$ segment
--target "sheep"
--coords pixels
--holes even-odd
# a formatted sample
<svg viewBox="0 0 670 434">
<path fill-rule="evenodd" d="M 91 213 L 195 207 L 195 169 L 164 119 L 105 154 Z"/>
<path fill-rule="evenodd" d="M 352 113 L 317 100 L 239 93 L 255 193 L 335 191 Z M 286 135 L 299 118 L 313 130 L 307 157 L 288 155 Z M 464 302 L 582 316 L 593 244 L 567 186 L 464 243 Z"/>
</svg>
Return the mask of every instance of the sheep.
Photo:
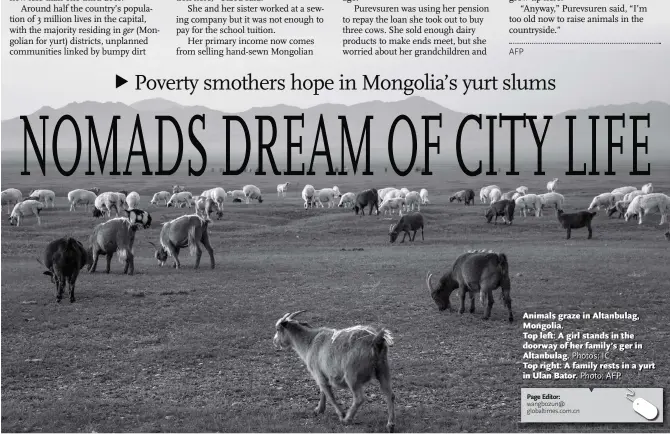
<svg viewBox="0 0 670 434">
<path fill-rule="evenodd" d="M 513 221 L 514 217 L 514 211 L 516 205 L 514 201 L 508 200 L 503 199 L 492 203 L 485 213 L 486 220 L 488 224 L 495 217 L 494 225 L 495 223 L 497 226 L 497 217 L 502 215 L 505 224 L 509 223 L 511 225 Z"/>
<path fill-rule="evenodd" d="M 642 194 L 648 194 L 653 192 L 653 184 L 651 183 L 647 183 L 641 188 Z"/>
<path fill-rule="evenodd" d="M 47 269 L 43 274 L 50 276 L 52 283 L 56 283 L 56 300 L 59 304 L 62 299 L 66 281 L 67 281 L 69 288 L 70 303 L 75 303 L 75 284 L 79 274 L 80 270 L 86 266 L 90 269 L 93 263 L 92 255 L 84 247 L 82 243 L 73 238 L 67 237 L 63 237 L 49 243 L 45 249 L 43 266 Z"/>
<path fill-rule="evenodd" d="M 638 224 L 642 224 L 644 215 L 652 212 L 657 211 L 661 214 L 660 226 L 667 222 L 667 216 L 670 211 L 670 197 L 662 193 L 652 193 L 644 195 L 635 197 L 630 204 L 624 216 L 626 222 L 634 215 L 638 215 Z"/>
<path fill-rule="evenodd" d="M 562 210 L 557 210 L 557 218 L 562 227 L 567 230 L 567 235 L 566 239 L 570 239 L 572 229 L 579 229 L 585 227 L 588 229 L 588 239 L 592 239 L 592 231 L 591 222 L 593 218 L 597 213 L 597 211 L 592 212 L 588 211 L 581 211 L 574 213 L 566 213 Z"/>
<path fill-rule="evenodd" d="M 315 192 L 316 192 L 313 186 L 309 184 L 308 184 L 306 185 L 305 185 L 302 191 L 302 197 L 304 201 L 304 207 L 305 209 L 313 207 L 315 203 Z"/>
<path fill-rule="evenodd" d="M 524 186 L 521 186 L 517 187 L 516 191 L 522 195 L 524 195 L 528 193 L 528 187 Z"/>
<path fill-rule="evenodd" d="M 398 210 L 399 215 L 402 216 L 402 210 L 406 203 L 404 198 L 399 197 L 385 200 L 378 208 L 378 213 L 380 212 L 384 214 L 388 211 L 393 216 L 394 210 Z"/>
<path fill-rule="evenodd" d="M 610 193 L 615 194 L 619 193 L 624 195 L 626 194 L 637 190 L 637 188 L 633 186 L 626 186 L 624 187 L 620 187 L 613 190 L 611 191 L 613 192 Z"/>
<path fill-rule="evenodd" d="M 421 189 L 419 193 L 421 198 L 422 204 L 424 206 L 430 203 L 429 199 L 428 198 L 428 193 L 427 189 L 423 188 L 424 189 Z"/>
<path fill-rule="evenodd" d="M 117 218 L 120 214 L 120 210 L 123 210 L 123 203 L 125 202 L 125 198 L 122 194 L 114 192 L 105 192 L 97 196 L 94 202 L 95 208 L 92 213 L 96 217 L 100 217 L 105 214 L 110 218 L 112 209 L 115 209 Z"/>
<path fill-rule="evenodd" d="M 400 243 L 404 243 L 406 236 L 409 236 L 409 241 L 414 242 L 417 232 L 420 228 L 422 236 L 422 241 L 424 241 L 424 218 L 419 212 L 402 216 L 396 224 L 390 226 L 389 230 L 390 242 L 394 243 L 402 230 L 403 234 L 403 237 Z M 413 236 L 409 234 L 413 230 Z"/>
<path fill-rule="evenodd" d="M 506 254 L 480 250 L 482 251 L 469 251 L 459 256 L 454 263 L 450 271 L 446 273 L 441 277 L 437 286 L 433 287 L 431 280 L 433 274 L 427 273 L 426 284 L 434 301 L 440 311 L 451 309 L 449 298 L 453 291 L 460 288 L 460 306 L 459 313 L 463 314 L 465 310 L 465 294 L 469 292 L 470 300 L 470 313 L 475 313 L 475 303 L 474 299 L 475 293 L 479 292 L 481 305 L 484 305 L 487 298 L 486 310 L 483 319 L 488 321 L 494 301 L 493 291 L 499 287 L 502 291 L 502 298 L 508 310 L 508 322 L 513 322 L 512 306 L 510 293 L 511 289 L 508 260 Z"/>
<path fill-rule="evenodd" d="M 12 226 L 16 225 L 18 228 L 23 220 L 23 219 L 26 214 L 31 213 L 36 217 L 38 225 L 41 225 L 40 211 L 46 206 L 40 201 L 29 199 L 18 203 L 14 207 L 9 217 L 9 221 Z"/>
<path fill-rule="evenodd" d="M 562 210 L 565 200 L 564 196 L 559 193 L 555 192 L 549 192 L 551 193 L 546 193 L 538 195 L 540 199 L 541 203 L 540 210 L 539 214 L 542 215 L 543 208 L 548 207 L 553 207 L 558 210 Z"/>
<path fill-rule="evenodd" d="M 257 187 L 253 185 L 247 185 L 242 188 L 246 198 L 246 203 L 249 204 L 251 199 L 259 201 L 258 202 L 258 203 L 262 203 L 263 202 L 260 189 Z"/>
<path fill-rule="evenodd" d="M 553 180 L 548 182 L 546 186 L 548 192 L 555 192 L 557 188 L 559 180 L 558 178 L 554 178 Z"/>
<path fill-rule="evenodd" d="M 632 201 L 635 197 L 646 194 L 647 193 L 644 193 L 640 190 L 635 190 L 625 195 L 622 200 L 624 201 L 628 201 L 628 202 Z"/>
<path fill-rule="evenodd" d="M 161 191 L 154 194 L 150 202 L 150 204 L 155 205 L 159 205 L 157 204 L 161 201 L 165 201 L 165 206 L 167 207 L 168 202 L 171 196 L 171 193 L 167 191 Z"/>
<path fill-rule="evenodd" d="M 498 188 L 492 188 L 489 192 L 488 197 L 490 205 L 502 199 L 502 191 Z"/>
<path fill-rule="evenodd" d="M 208 217 L 214 212 L 216 212 L 216 217 L 218 221 L 223 217 L 223 213 L 218 207 L 216 203 L 209 197 L 199 196 L 195 201 L 196 214 L 200 215 L 203 217 Z"/>
<path fill-rule="evenodd" d="M 208 225 L 210 220 L 194 214 L 195 215 L 184 215 L 163 224 L 159 237 L 161 247 L 157 248 L 153 243 L 149 242 L 155 249 L 155 257 L 161 267 L 166 263 L 168 256 L 172 256 L 174 261 L 173 267 L 178 269 L 182 266 L 178 258 L 180 249 L 188 247 L 191 255 L 196 255 L 195 269 L 199 268 L 202 252 L 200 244 L 204 246 L 210 257 L 211 270 L 215 268 L 215 263 L 213 249 L 210 243 L 208 229 Z"/>
<path fill-rule="evenodd" d="M 193 197 L 191 192 L 182 191 L 173 194 L 170 198 L 167 203 L 167 207 L 175 207 L 184 203 L 188 208 L 192 208 L 192 203 Z"/>
<path fill-rule="evenodd" d="M 88 190 L 96 194 L 97 196 L 100 192 L 100 189 L 96 187 L 90 189 Z"/>
<path fill-rule="evenodd" d="M 516 200 L 516 199 L 525 195 L 526 195 L 526 193 L 518 192 L 517 190 L 517 192 L 513 194 L 511 200 L 517 201 Z"/>
<path fill-rule="evenodd" d="M 242 190 L 236 190 L 232 191 L 228 191 L 226 195 L 233 198 L 233 202 L 241 202 L 246 200 L 246 196 Z"/>
<path fill-rule="evenodd" d="M 398 190 L 394 187 L 386 187 L 379 190 L 378 189 L 379 200 L 382 201 L 385 199 L 387 193 L 394 190 Z"/>
<path fill-rule="evenodd" d="M 224 208 L 223 204 L 227 195 L 226 191 L 220 187 L 216 187 L 202 192 L 201 196 L 212 199 L 212 200 L 218 208 L 218 210 L 222 212 Z"/>
<path fill-rule="evenodd" d="M 536 217 L 540 217 L 540 215 L 542 204 L 541 198 L 538 195 L 530 193 L 519 197 L 515 199 L 515 207 L 519 209 L 521 214 L 525 217 L 527 216 L 527 210 L 534 210 L 536 214 Z"/>
<path fill-rule="evenodd" d="M 186 189 L 187 188 L 183 185 L 173 185 L 172 189 L 172 193 L 174 194 L 180 192 L 184 192 Z"/>
<path fill-rule="evenodd" d="M 372 215 L 372 211 L 373 207 L 376 208 L 377 216 L 379 213 L 379 198 L 378 193 L 376 189 L 372 188 L 372 189 L 365 190 L 357 194 L 354 207 L 355 214 L 357 215 L 361 212 L 361 216 L 365 215 L 364 210 L 366 206 L 369 206 L 369 215 Z"/>
<path fill-rule="evenodd" d="M 624 200 L 625 197 L 627 193 L 620 192 L 611 193 L 613 198 L 612 199 L 614 205 L 617 201 Z"/>
<path fill-rule="evenodd" d="M 411 193 L 410 192 L 410 190 L 405 187 L 404 187 L 400 189 L 401 197 L 405 198 L 407 194 Z"/>
<path fill-rule="evenodd" d="M 51 190 L 39 189 L 31 192 L 29 195 L 30 199 L 35 197 L 47 207 L 55 208 L 55 193 Z"/>
<path fill-rule="evenodd" d="M 386 191 L 384 196 L 383 197 L 379 196 L 380 203 L 384 201 L 389 199 L 393 199 L 403 197 L 403 192 L 399 189 L 393 188 L 387 191 Z"/>
<path fill-rule="evenodd" d="M 10 206 L 14 206 L 23 200 L 23 196 L 20 190 L 13 188 L 9 188 L 1 192 L 1 205 L 7 204 L 7 213 L 8 215 L 12 212 Z"/>
<path fill-rule="evenodd" d="M 335 201 L 340 195 L 339 190 L 335 190 L 330 188 L 325 188 L 320 190 L 316 190 L 313 197 L 316 201 L 316 203 L 322 207 L 324 202 L 328 204 L 328 208 L 335 207 Z"/>
<path fill-rule="evenodd" d="M 76 211 L 76 207 L 81 204 L 85 206 L 85 210 L 88 211 L 89 204 L 94 206 L 97 197 L 95 193 L 89 190 L 81 189 L 77 189 L 69 192 L 68 195 L 68 200 L 70 204 L 70 211 Z"/>
<path fill-rule="evenodd" d="M 412 211 L 416 208 L 417 211 L 420 211 L 421 199 L 419 193 L 415 191 L 413 191 L 408 193 L 405 197 L 405 205 L 407 212 Z"/>
<path fill-rule="evenodd" d="M 472 189 L 468 189 L 464 190 L 461 190 L 453 194 L 449 199 L 450 203 L 456 200 L 459 202 L 464 202 L 465 205 L 474 205 L 475 194 Z"/>
<path fill-rule="evenodd" d="M 480 189 L 480 195 L 479 195 L 481 204 L 482 203 L 487 203 L 489 199 L 489 194 L 492 189 L 498 189 L 500 188 L 496 185 L 490 185 Z"/>
<path fill-rule="evenodd" d="M 353 207 L 356 198 L 356 194 L 351 192 L 350 192 L 343 194 L 338 205 L 338 207 L 349 207 L 349 206 Z"/>
<path fill-rule="evenodd" d="M 295 320 L 296 316 L 305 311 L 298 311 L 282 316 L 275 324 L 276 332 L 273 338 L 273 345 L 279 349 L 292 348 L 298 355 L 317 384 L 320 390 L 320 400 L 313 412 L 318 415 L 325 411 L 326 399 L 332 405 L 341 421 L 346 424 L 351 423 L 356 413 L 365 400 L 363 386 L 374 377 L 379 383 L 381 391 L 386 400 L 388 416 L 386 427 L 389 432 L 393 432 L 395 427 L 394 396 L 391 386 L 391 379 L 388 361 L 388 348 L 393 345 L 393 337 L 388 330 L 359 325 L 339 330 L 322 327 L 313 327 L 306 323 Z M 353 402 L 346 415 L 336 401 L 331 386 L 349 389 L 353 395 Z"/>
<path fill-rule="evenodd" d="M 286 182 L 286 183 L 277 185 L 277 196 L 285 197 L 286 195 L 287 190 L 290 184 L 290 182 Z"/>
<path fill-rule="evenodd" d="M 502 195 L 502 199 L 510 200 L 514 200 L 514 196 L 519 194 L 520 193 L 515 190 L 514 190 L 507 192 Z"/>
<path fill-rule="evenodd" d="M 618 212 L 619 213 L 618 218 L 621 219 L 625 214 L 631 201 L 623 200 L 615 202 L 615 205 L 608 209 L 607 213 L 608 217 L 611 217 L 614 213 Z"/>
<path fill-rule="evenodd" d="M 139 207 L 140 201 L 140 196 L 137 192 L 133 191 L 126 196 L 125 202 L 127 206 L 127 209 L 135 209 Z"/>
<path fill-rule="evenodd" d="M 107 262 L 105 272 L 110 274 L 111 261 L 115 252 L 118 252 L 119 262 L 124 263 L 124 269 L 123 274 L 134 275 L 134 253 L 133 246 L 138 226 L 127 217 L 116 217 L 99 224 L 94 229 L 89 241 L 89 250 L 93 260 L 93 264 L 90 270 L 91 274 L 96 271 L 98 261 L 100 254 L 105 254 Z"/>
<path fill-rule="evenodd" d="M 611 193 L 602 193 L 602 194 L 595 196 L 587 210 L 590 211 L 596 208 L 600 210 L 602 206 L 603 208 L 608 209 L 616 203 L 615 196 Z"/>
</svg>

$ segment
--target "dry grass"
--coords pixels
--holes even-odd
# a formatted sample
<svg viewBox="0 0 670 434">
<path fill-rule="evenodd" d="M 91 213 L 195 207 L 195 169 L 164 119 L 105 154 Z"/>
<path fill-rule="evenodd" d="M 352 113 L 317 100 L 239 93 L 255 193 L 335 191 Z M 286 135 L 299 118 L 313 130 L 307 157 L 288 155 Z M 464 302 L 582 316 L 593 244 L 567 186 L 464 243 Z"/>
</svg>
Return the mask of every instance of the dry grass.
<svg viewBox="0 0 670 434">
<path fill-rule="evenodd" d="M 343 192 L 360 190 L 364 185 L 404 184 L 413 189 L 428 187 L 433 205 L 421 209 L 427 219 L 426 241 L 389 245 L 386 222 L 374 216 L 359 218 L 344 209 L 304 211 L 294 185 L 288 198 L 276 199 L 274 178 L 162 180 L 163 187 L 174 182 L 198 183 L 197 193 L 213 185 L 236 186 L 252 181 L 267 192 L 264 204 L 226 204 L 225 220 L 213 222 L 210 233 L 218 264 L 211 271 L 204 252 L 201 271 L 193 271 L 193 259 L 184 252 L 181 270 L 157 267 L 149 241 L 157 240 L 160 223 L 185 211 L 151 208 L 156 225 L 136 236 L 136 276 L 121 276 L 122 266 L 114 259 L 111 274 L 83 274 L 78 281 L 77 302 L 56 304 L 52 286 L 35 260 L 47 242 L 66 233 L 85 241 L 96 220 L 82 212 L 69 214 L 62 198 L 68 189 L 83 184 L 83 179 L 60 180 L 58 210 L 45 210 L 42 228 L 30 219 L 19 229 L 2 222 L 2 431 L 142 431 L 230 431 L 349 432 L 384 431 L 385 407 L 376 385 L 367 387 L 369 402 L 362 407 L 353 426 L 342 427 L 331 408 L 318 418 L 310 414 L 318 399 L 318 389 L 294 353 L 276 351 L 271 344 L 275 320 L 286 312 L 307 308 L 305 319 L 313 324 L 343 327 L 363 322 L 388 327 L 397 339 L 389 354 L 397 402 L 397 429 L 403 431 L 650 431 L 667 431 L 667 426 L 519 425 L 520 388 L 544 386 L 573 387 L 669 387 L 668 306 L 670 299 L 669 251 L 656 215 L 641 226 L 596 216 L 593 240 L 586 240 L 585 230 L 576 230 L 569 241 L 553 217 L 516 219 L 513 226 L 485 225 L 483 206 L 448 204 L 448 194 L 469 185 L 479 187 L 489 180 L 454 180 L 416 175 L 400 180 L 389 177 L 308 179 L 311 184 L 322 186 L 338 184 Z M 645 347 L 616 357 L 658 363 L 655 372 L 625 373 L 621 382 L 522 381 L 522 312 L 636 311 L 642 320 L 634 324 L 569 322 L 565 327 L 593 331 L 627 328 Z M 475 315 L 437 311 L 424 285 L 425 271 L 442 272 L 458 255 L 469 248 L 501 249 L 509 256 L 514 310 L 518 321 L 510 325 L 498 296 L 490 322 L 482 322 L 480 305 Z M 620 178 L 579 184 L 567 179 L 560 190 L 568 199 L 568 209 L 584 208 L 595 194 L 631 182 Z M 545 179 L 491 179 L 511 189 L 523 183 L 533 190 L 544 189 Z M 133 186 L 146 202 L 161 178 L 136 178 Z M 31 181 L 18 177 L 2 183 L 27 190 Z M 131 188 L 128 180 L 110 178 L 108 189 Z M 670 179 L 653 180 L 658 191 L 670 191 Z M 350 394 L 341 390 L 335 396 L 349 404 Z"/>
</svg>

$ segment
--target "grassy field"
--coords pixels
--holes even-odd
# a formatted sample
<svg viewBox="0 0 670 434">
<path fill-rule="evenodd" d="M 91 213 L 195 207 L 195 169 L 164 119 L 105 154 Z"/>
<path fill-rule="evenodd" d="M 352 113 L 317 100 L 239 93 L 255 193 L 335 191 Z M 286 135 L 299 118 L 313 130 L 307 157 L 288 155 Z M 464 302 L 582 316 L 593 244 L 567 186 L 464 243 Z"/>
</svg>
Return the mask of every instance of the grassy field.
<svg viewBox="0 0 670 434">
<path fill-rule="evenodd" d="M 359 323 L 386 326 L 397 338 L 389 354 L 396 397 L 397 431 L 466 432 L 507 431 L 668 431 L 668 423 L 648 425 L 520 425 L 520 387 L 670 387 L 668 307 L 670 302 L 670 255 L 657 214 L 640 226 L 600 215 L 594 219 L 594 239 L 586 240 L 586 230 L 577 230 L 567 241 L 552 212 L 540 219 L 517 217 L 512 226 L 485 224 L 483 204 L 470 207 L 448 202 L 450 192 L 497 182 L 506 192 L 522 184 L 541 192 L 553 173 L 541 178 L 459 178 L 454 168 L 429 177 L 412 174 L 408 176 L 277 178 L 246 175 L 225 179 L 210 173 L 200 178 L 32 178 L 15 176 L 12 168 L 3 171 L 2 188 L 17 187 L 25 193 L 39 184 L 57 191 L 57 210 L 44 210 L 41 228 L 29 217 L 21 228 L 9 227 L 4 206 L 2 222 L 2 430 L 6 432 L 213 431 L 363 432 L 385 430 L 385 404 L 376 384 L 366 387 L 367 399 L 352 426 L 343 427 L 330 407 L 318 418 L 310 413 L 318 400 L 318 389 L 295 353 L 273 349 L 274 322 L 286 312 L 306 308 L 305 320 L 314 325 L 344 327 Z M 150 208 L 155 224 L 136 236 L 136 276 L 122 276 L 122 265 L 114 258 L 111 275 L 82 273 L 78 282 L 77 302 L 56 304 L 53 289 L 35 258 L 40 256 L 47 242 L 67 234 L 84 241 L 97 221 L 84 212 L 68 213 L 65 196 L 68 190 L 85 186 L 139 191 L 144 205 L 155 190 L 166 189 L 174 182 L 184 182 L 196 193 L 219 184 L 229 190 L 253 182 L 266 192 L 263 204 L 225 204 L 225 218 L 210 225 L 217 265 L 210 271 L 205 253 L 202 270 L 193 271 L 193 258 L 182 254 L 183 270 L 157 267 L 149 241 L 157 241 L 161 223 L 186 212 L 180 209 Z M 567 321 L 568 330 L 594 331 L 624 330 L 634 333 L 643 348 L 618 355 L 615 361 L 657 362 L 655 370 L 638 373 L 624 371 L 620 382 L 522 380 L 522 312 L 629 311 L 642 316 L 638 323 Z M 503 303 L 496 297 L 491 320 L 484 322 L 479 304 L 475 315 L 438 311 L 423 283 L 427 270 L 442 274 L 458 255 L 471 248 L 502 250 L 509 256 L 515 322 L 509 325 Z M 352 211 L 340 209 L 303 210 L 299 192 L 306 181 L 320 188 L 337 184 L 343 192 L 390 185 L 429 189 L 432 204 L 421 209 L 427 221 L 424 242 L 388 244 L 389 219 L 375 216 L 355 217 Z M 594 195 L 624 185 L 643 185 L 648 179 L 563 177 L 558 190 L 566 196 L 568 210 L 585 209 Z M 277 182 L 301 183 L 283 200 L 275 196 Z M 652 177 L 656 191 L 670 193 L 670 177 L 665 169 L 663 178 Z M 349 391 L 335 391 L 340 402 L 350 405 Z"/>
</svg>

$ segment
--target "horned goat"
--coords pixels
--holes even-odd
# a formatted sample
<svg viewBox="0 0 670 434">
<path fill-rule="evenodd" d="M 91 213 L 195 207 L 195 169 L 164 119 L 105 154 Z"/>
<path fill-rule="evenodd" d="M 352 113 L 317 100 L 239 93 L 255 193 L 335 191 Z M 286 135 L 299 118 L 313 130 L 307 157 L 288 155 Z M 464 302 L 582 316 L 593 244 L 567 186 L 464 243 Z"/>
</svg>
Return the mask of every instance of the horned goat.
<svg viewBox="0 0 670 434">
<path fill-rule="evenodd" d="M 635 197 L 630 204 L 624 216 L 626 222 L 634 215 L 638 215 L 638 224 L 642 224 L 644 215 L 657 211 L 661 214 L 660 226 L 667 222 L 667 216 L 670 211 L 670 197 L 662 193 L 651 193 L 644 195 Z"/>
<path fill-rule="evenodd" d="M 173 257 L 174 262 L 173 266 L 178 269 L 182 266 L 178 258 L 180 249 L 188 247 L 191 255 L 196 255 L 195 269 L 199 268 L 202 252 L 200 245 L 201 243 L 209 254 L 211 268 L 214 269 L 215 263 L 213 249 L 210 243 L 208 229 L 209 220 L 196 215 L 184 215 L 163 224 L 160 234 L 160 248 L 151 243 L 156 250 L 154 255 L 161 267 L 164 266 L 169 256 Z"/>
<path fill-rule="evenodd" d="M 487 299 L 485 314 L 482 319 L 489 320 L 494 302 L 493 291 L 499 287 L 502 291 L 502 298 L 508 310 L 509 323 L 513 321 L 511 297 L 511 287 L 508 260 L 506 254 L 483 251 L 470 251 L 458 256 L 451 269 L 440 278 L 437 286 L 433 287 L 431 280 L 433 274 L 427 273 L 426 284 L 433 299 L 440 311 L 451 309 L 450 296 L 453 291 L 460 288 L 460 306 L 459 313 L 463 314 L 465 310 L 465 296 L 467 292 L 470 297 L 470 313 L 475 313 L 475 293 L 479 292 L 481 305 L 484 306 Z"/>
<path fill-rule="evenodd" d="M 23 200 L 23 196 L 20 190 L 13 188 L 9 188 L 1 192 L 1 205 L 7 204 L 7 214 L 9 215 L 13 206 L 14 206 Z"/>
<path fill-rule="evenodd" d="M 38 225 L 41 225 L 40 213 L 45 206 L 42 202 L 37 200 L 28 199 L 23 201 L 16 204 L 13 209 L 9 217 L 9 221 L 12 226 L 16 225 L 17 227 L 20 226 L 22 221 L 26 214 L 32 214 L 36 217 Z"/>
<path fill-rule="evenodd" d="M 395 427 L 394 394 L 391 387 L 391 378 L 388 360 L 388 348 L 393 345 L 393 338 L 388 330 L 359 325 L 339 330 L 322 327 L 313 327 L 306 323 L 295 320 L 296 316 L 305 311 L 299 311 L 283 315 L 275 324 L 276 333 L 273 338 L 274 347 L 281 349 L 290 348 L 296 352 L 317 384 L 321 392 L 319 403 L 314 410 L 316 415 L 325 412 L 326 400 L 332 405 L 341 421 L 346 424 L 351 423 L 356 413 L 365 400 L 363 386 L 374 377 L 379 382 L 381 391 L 386 400 L 388 416 L 386 428 L 389 432 L 393 432 Z M 346 415 L 334 397 L 332 386 L 340 388 L 348 388 L 353 395 L 353 402 Z"/>
<path fill-rule="evenodd" d="M 84 205 L 87 212 L 89 205 L 95 206 L 95 201 L 97 197 L 95 193 L 89 190 L 83 189 L 77 189 L 69 192 L 68 195 L 68 200 L 70 204 L 70 211 L 76 211 L 77 205 Z"/>
</svg>

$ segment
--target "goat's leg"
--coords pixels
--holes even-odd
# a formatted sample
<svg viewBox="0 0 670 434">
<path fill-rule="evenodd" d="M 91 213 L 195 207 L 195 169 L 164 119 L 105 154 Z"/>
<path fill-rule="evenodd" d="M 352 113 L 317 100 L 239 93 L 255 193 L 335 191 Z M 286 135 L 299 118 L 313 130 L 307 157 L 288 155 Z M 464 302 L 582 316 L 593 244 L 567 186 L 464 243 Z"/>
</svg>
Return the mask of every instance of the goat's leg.
<svg viewBox="0 0 670 434">
<path fill-rule="evenodd" d="M 589 221 L 587 224 L 588 234 L 588 238 L 586 239 L 591 239 L 592 237 L 592 229 L 591 224 Z"/>
<path fill-rule="evenodd" d="M 322 414 L 325 410 L 326 400 L 326 396 L 325 394 L 321 389 L 320 394 L 320 399 L 319 403 L 315 409 L 314 410 L 315 415 L 317 415 Z"/>
<path fill-rule="evenodd" d="M 95 250 L 94 257 L 94 262 L 89 272 L 93 274 L 96 270 L 97 265 L 99 257 L 101 253 L 102 252 L 96 251 Z"/>
<path fill-rule="evenodd" d="M 200 247 L 199 243 L 196 241 L 195 243 L 196 257 L 194 269 L 198 269 L 199 267 L 200 262 L 202 254 L 202 250 Z"/>
<path fill-rule="evenodd" d="M 571 235 L 571 229 L 569 226 L 567 229 L 567 235 L 566 239 L 570 239 Z"/>
<path fill-rule="evenodd" d="M 513 317 L 512 308 L 511 297 L 510 293 L 511 287 L 510 281 L 508 276 L 505 276 L 501 282 L 502 296 L 504 303 L 508 310 L 509 316 L 509 322 L 513 322 Z"/>
<path fill-rule="evenodd" d="M 210 243 L 209 241 L 208 234 L 205 239 L 204 237 L 202 241 L 203 245 L 208 253 L 210 258 L 210 263 L 211 269 L 214 269 L 215 267 L 214 253 Z"/>
<path fill-rule="evenodd" d="M 491 312 L 494 301 L 493 293 L 491 288 L 485 288 L 487 289 L 482 288 L 481 291 L 486 291 L 486 295 L 488 299 L 486 310 L 485 314 L 483 318 L 484 320 L 488 320 L 490 317 Z"/>
<path fill-rule="evenodd" d="M 75 283 L 77 276 L 76 274 L 69 278 L 69 290 L 70 302 L 73 303 L 75 302 Z"/>
<path fill-rule="evenodd" d="M 344 413 L 340 406 L 335 399 L 332 389 L 330 385 L 325 378 L 321 378 L 323 379 L 319 379 L 319 386 L 322 392 L 334 408 L 340 420 L 344 420 Z"/>
<path fill-rule="evenodd" d="M 181 265 L 178 257 L 180 249 L 177 247 L 176 246 L 173 250 L 172 254 L 174 262 L 173 267 L 177 269 L 179 269 Z"/>
<path fill-rule="evenodd" d="M 410 240 L 413 242 L 415 240 L 416 236 L 418 230 L 414 230 L 412 239 Z"/>
<path fill-rule="evenodd" d="M 343 421 L 346 424 L 351 423 L 356 413 L 360 407 L 366 400 L 363 391 L 362 385 L 358 385 L 358 388 L 354 389 L 353 384 L 354 379 L 352 379 L 352 384 L 350 384 L 350 389 L 353 395 L 353 399 L 352 404 L 347 413 Z"/>
<path fill-rule="evenodd" d="M 475 299 L 474 292 L 472 291 L 469 292 L 470 300 L 470 311 L 468 311 L 472 314 L 475 313 Z"/>
<path fill-rule="evenodd" d="M 133 275 L 134 273 L 134 255 L 128 251 L 127 255 L 124 268 L 124 274 Z"/>
<path fill-rule="evenodd" d="M 423 226 L 421 227 L 422 241 L 424 241 L 424 230 Z"/>
<path fill-rule="evenodd" d="M 110 273 L 111 263 L 114 252 L 112 252 L 106 254 L 106 271 L 104 271 L 108 274 Z"/>
<path fill-rule="evenodd" d="M 403 232 L 403 237 L 400 243 L 404 243 L 407 233 L 408 232 Z M 411 237 L 410 235 L 410 239 L 411 241 Z"/>
<path fill-rule="evenodd" d="M 465 298 L 467 290 L 464 286 L 462 289 L 461 287 L 460 296 L 461 303 L 460 305 L 459 314 L 463 314 L 465 310 Z"/>
<path fill-rule="evenodd" d="M 390 370 L 385 359 L 383 362 L 378 365 L 376 375 L 379 382 L 381 391 L 384 395 L 387 405 L 388 416 L 387 425 L 387 429 L 390 433 L 394 432 L 395 424 L 395 416 L 394 405 L 395 397 L 391 387 Z"/>
</svg>

